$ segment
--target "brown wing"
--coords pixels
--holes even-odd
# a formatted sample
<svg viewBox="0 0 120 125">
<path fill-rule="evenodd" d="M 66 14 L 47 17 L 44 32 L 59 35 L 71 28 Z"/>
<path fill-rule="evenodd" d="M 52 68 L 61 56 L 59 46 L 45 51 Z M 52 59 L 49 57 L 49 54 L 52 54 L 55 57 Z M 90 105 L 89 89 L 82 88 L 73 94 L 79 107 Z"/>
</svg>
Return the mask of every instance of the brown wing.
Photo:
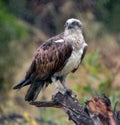
<svg viewBox="0 0 120 125">
<path fill-rule="evenodd" d="M 72 48 L 71 44 L 67 42 L 60 38 L 64 37 L 60 35 L 62 37 L 56 36 L 58 37 L 52 37 L 54 38 L 50 39 L 41 45 L 37 50 L 31 66 L 26 75 L 26 79 L 30 79 L 31 81 L 38 80 L 45 80 L 52 76 L 54 73 L 59 71 L 63 68 L 66 63 L 72 52 Z M 55 42 L 55 40 L 63 40 L 63 42 Z"/>
<path fill-rule="evenodd" d="M 83 49 L 83 53 L 81 57 L 81 63 L 86 53 L 87 49 L 87 44 Z"/>
</svg>

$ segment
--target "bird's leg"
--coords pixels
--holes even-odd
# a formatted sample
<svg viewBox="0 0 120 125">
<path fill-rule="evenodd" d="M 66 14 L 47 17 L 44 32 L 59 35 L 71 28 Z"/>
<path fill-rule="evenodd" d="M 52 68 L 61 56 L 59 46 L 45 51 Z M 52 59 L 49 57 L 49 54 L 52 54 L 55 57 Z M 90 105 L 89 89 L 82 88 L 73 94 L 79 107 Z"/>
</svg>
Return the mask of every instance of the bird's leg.
<svg viewBox="0 0 120 125">
<path fill-rule="evenodd" d="M 60 78 L 60 81 L 66 91 L 68 89 L 66 85 L 66 77 L 64 76 Z"/>
<path fill-rule="evenodd" d="M 64 88 L 66 92 L 67 93 L 71 95 L 72 94 L 72 90 L 70 89 L 66 86 L 66 76 L 62 76 L 60 79 L 60 81 Z"/>
<path fill-rule="evenodd" d="M 52 77 L 51 79 L 54 84 L 56 88 L 56 93 L 55 94 L 59 92 L 61 92 L 63 95 L 65 92 L 58 84 L 56 77 Z"/>
</svg>

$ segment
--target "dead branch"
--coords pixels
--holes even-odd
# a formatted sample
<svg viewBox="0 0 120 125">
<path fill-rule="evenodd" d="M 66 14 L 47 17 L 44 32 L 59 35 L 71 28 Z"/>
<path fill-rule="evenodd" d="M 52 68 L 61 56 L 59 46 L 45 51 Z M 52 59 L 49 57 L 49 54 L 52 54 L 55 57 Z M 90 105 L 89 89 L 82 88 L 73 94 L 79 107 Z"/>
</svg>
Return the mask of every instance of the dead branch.
<svg viewBox="0 0 120 125">
<path fill-rule="evenodd" d="M 64 110 L 68 116 L 69 120 L 71 120 L 77 125 L 120 125 L 120 112 L 113 113 L 111 107 L 111 103 L 108 97 L 105 96 L 101 98 L 99 97 L 98 96 L 91 99 L 86 102 L 86 106 L 85 107 L 80 104 L 76 97 L 73 97 L 73 95 L 67 93 L 63 94 L 59 92 L 55 95 L 53 96 L 51 101 L 39 101 L 29 103 L 38 107 L 48 107 L 59 108 Z"/>
</svg>

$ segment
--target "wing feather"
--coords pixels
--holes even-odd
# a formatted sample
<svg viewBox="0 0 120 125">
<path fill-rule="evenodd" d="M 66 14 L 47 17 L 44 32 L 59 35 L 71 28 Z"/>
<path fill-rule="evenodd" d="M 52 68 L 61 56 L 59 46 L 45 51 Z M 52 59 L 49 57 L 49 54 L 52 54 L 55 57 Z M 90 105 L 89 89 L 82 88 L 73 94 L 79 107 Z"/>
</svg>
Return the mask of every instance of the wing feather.
<svg viewBox="0 0 120 125">
<path fill-rule="evenodd" d="M 54 73 L 59 71 L 63 68 L 66 63 L 72 52 L 72 47 L 70 43 L 65 41 L 64 41 L 63 36 L 60 35 L 60 37 L 58 36 L 51 39 L 50 39 L 41 45 L 37 50 L 35 56 L 33 60 L 33 62 L 26 75 L 32 81 L 37 80 L 35 81 L 40 80 L 45 80 L 51 77 Z M 63 42 L 56 42 L 54 41 L 58 40 L 61 39 L 63 40 Z"/>
</svg>

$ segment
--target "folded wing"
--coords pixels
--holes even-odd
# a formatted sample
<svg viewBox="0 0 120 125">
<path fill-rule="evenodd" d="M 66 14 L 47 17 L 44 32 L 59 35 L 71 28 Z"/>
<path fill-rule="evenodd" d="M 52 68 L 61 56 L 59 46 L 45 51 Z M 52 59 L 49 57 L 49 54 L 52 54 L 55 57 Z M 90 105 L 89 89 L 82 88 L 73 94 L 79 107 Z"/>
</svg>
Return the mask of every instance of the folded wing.
<svg viewBox="0 0 120 125">
<path fill-rule="evenodd" d="M 50 81 L 52 75 L 56 72 L 60 71 L 65 65 L 72 52 L 72 47 L 70 43 L 64 40 L 62 35 L 58 36 L 52 38 L 42 44 L 37 50 L 35 54 L 34 58 L 30 67 L 25 77 L 19 84 L 14 87 L 14 89 L 19 89 L 26 85 L 32 84 L 33 82 L 38 81 L 44 81 L 44 83 Z"/>
</svg>

